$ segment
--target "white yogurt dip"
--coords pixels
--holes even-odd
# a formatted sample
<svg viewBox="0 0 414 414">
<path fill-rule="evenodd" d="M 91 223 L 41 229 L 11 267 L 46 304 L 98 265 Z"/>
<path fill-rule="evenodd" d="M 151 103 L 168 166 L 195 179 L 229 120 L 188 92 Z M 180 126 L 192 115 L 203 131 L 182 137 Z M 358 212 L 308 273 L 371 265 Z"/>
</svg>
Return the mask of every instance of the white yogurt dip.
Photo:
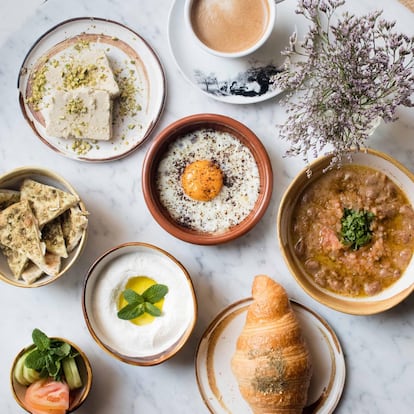
<svg viewBox="0 0 414 414">
<path fill-rule="evenodd" d="M 123 355 L 131 357 L 143 357 L 157 354 L 163 352 L 179 340 L 191 324 L 194 317 L 194 296 L 192 286 L 182 269 L 172 260 L 157 250 L 141 246 L 137 246 L 134 250 L 128 249 L 126 253 L 118 255 L 111 260 L 103 261 L 102 266 L 96 268 L 88 283 L 86 298 L 89 319 L 96 334 L 104 344 Z M 119 319 L 117 315 L 119 298 L 122 294 L 129 279 L 135 276 L 146 276 L 152 279 L 157 283 L 167 285 L 169 290 L 165 297 L 161 316 L 157 317 L 150 323 L 146 325 L 136 325 L 129 321 Z"/>
</svg>

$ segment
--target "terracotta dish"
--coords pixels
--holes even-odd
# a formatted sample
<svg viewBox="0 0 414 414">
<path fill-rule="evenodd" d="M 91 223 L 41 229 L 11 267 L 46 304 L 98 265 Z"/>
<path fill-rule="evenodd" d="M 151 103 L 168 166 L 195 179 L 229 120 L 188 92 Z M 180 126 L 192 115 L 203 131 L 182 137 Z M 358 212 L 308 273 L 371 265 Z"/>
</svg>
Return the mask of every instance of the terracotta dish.
<svg viewBox="0 0 414 414">
<path fill-rule="evenodd" d="M 187 242 L 203 245 L 213 245 L 228 242 L 242 236 L 253 228 L 263 216 L 269 204 L 272 192 L 273 180 L 271 163 L 265 148 L 256 135 L 247 127 L 234 119 L 225 116 L 214 114 L 196 114 L 181 119 L 168 126 L 156 137 L 146 155 L 143 166 L 142 179 L 142 187 L 146 203 L 151 213 L 160 226 L 174 236 Z M 217 134 L 209 140 L 217 146 L 212 149 L 211 158 L 223 158 L 217 162 L 223 170 L 240 167 L 242 161 L 225 164 L 231 159 L 231 154 L 220 153 L 220 145 L 225 145 L 226 136 L 238 141 L 240 151 L 247 150 L 250 154 L 257 176 L 257 198 L 252 202 L 252 206 L 239 221 L 223 229 L 207 230 L 201 227 L 197 228 L 189 226 L 173 217 L 167 209 L 161 200 L 159 187 L 157 181 L 161 161 L 171 147 L 192 134 L 196 135 L 201 131 L 210 131 L 212 135 Z M 182 163 L 173 174 L 175 182 L 179 188 L 180 176 L 184 171 L 186 159 L 178 156 L 177 163 Z M 239 193 L 230 194 L 230 186 L 226 187 L 227 172 L 223 172 L 223 191 L 237 198 Z M 249 180 L 253 174 L 252 170 L 245 170 L 244 174 L 238 173 L 241 181 Z M 203 214 L 209 214 L 209 208 L 211 201 L 199 204 L 205 209 Z M 197 219 L 198 213 L 193 212 L 186 218 Z M 234 204 L 236 210 L 240 204 L 237 199 Z M 184 195 L 181 191 L 181 199 L 190 200 Z M 233 208 L 228 208 L 229 217 L 233 212 Z M 214 207 L 218 212 L 221 207 Z M 182 190 L 178 189 L 178 193 Z"/>
</svg>

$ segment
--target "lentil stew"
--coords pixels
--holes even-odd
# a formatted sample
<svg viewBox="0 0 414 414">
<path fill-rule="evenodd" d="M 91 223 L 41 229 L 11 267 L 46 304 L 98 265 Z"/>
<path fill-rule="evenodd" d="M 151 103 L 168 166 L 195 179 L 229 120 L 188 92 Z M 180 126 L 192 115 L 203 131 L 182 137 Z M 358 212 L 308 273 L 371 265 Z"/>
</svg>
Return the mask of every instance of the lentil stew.
<svg viewBox="0 0 414 414">
<path fill-rule="evenodd" d="M 403 191 L 385 174 L 372 168 L 358 165 L 345 165 L 341 169 L 329 171 L 307 186 L 298 198 L 292 216 L 291 235 L 294 245 L 294 250 L 296 257 L 307 274 L 316 284 L 337 294 L 354 297 L 363 297 L 376 295 L 397 281 L 403 273 L 412 258 L 414 247 L 414 211 Z M 345 243 L 341 234 L 344 214 L 350 210 L 355 212 L 368 213 L 373 217 L 370 221 L 370 236 L 365 244 L 356 249 Z"/>
</svg>

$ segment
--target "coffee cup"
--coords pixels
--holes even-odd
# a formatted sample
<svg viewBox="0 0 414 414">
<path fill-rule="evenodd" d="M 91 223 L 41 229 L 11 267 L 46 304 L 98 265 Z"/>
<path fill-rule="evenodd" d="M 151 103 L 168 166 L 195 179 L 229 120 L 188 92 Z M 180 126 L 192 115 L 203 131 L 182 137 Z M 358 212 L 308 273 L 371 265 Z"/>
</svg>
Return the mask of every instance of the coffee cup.
<svg viewBox="0 0 414 414">
<path fill-rule="evenodd" d="M 206 51 L 217 56 L 235 58 L 242 57 L 252 53 L 262 46 L 272 33 L 276 18 L 276 4 L 284 0 L 186 0 L 184 7 L 185 19 L 189 31 L 198 45 Z"/>
</svg>

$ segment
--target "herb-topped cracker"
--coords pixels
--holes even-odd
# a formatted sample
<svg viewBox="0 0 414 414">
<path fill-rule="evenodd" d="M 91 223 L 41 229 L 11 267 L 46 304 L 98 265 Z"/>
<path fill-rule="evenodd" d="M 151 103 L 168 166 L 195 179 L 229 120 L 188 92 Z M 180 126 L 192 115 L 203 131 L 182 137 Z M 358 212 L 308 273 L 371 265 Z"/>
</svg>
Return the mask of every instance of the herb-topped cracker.
<svg viewBox="0 0 414 414">
<path fill-rule="evenodd" d="M 19 201 L 20 201 L 20 194 L 18 191 L 6 189 L 0 189 L 0 211 Z"/>
<path fill-rule="evenodd" d="M 30 204 L 39 223 L 40 227 L 56 218 L 68 209 L 75 206 L 80 202 L 79 198 L 69 193 L 48 185 L 43 184 L 30 179 L 25 179 L 21 187 L 21 199 L 30 201 Z"/>
<path fill-rule="evenodd" d="M 3 246 L 2 249 L 3 252 L 6 257 L 9 267 L 12 272 L 15 279 L 18 280 L 22 274 L 27 265 L 29 260 L 27 256 L 19 250 L 13 250 L 7 247 Z"/>
<path fill-rule="evenodd" d="M 60 216 L 54 220 L 48 223 L 43 227 L 42 231 L 42 238 L 46 245 L 46 250 L 60 257 L 67 258 L 68 256 L 64 238 L 60 221 Z"/>
<path fill-rule="evenodd" d="M 40 240 L 41 234 L 39 229 L 38 222 L 27 200 L 23 200 L 15 203 L 4 210 L 0 212 L 0 242 L 1 244 L 26 256 L 41 268 L 45 268 L 45 261 L 44 257 L 45 251 L 45 244 Z"/>
<path fill-rule="evenodd" d="M 88 220 L 85 213 L 81 211 L 79 207 L 74 207 L 65 212 L 62 218 L 62 229 L 63 235 L 65 239 L 67 251 L 70 252 L 77 246 L 88 223 Z"/>
</svg>

